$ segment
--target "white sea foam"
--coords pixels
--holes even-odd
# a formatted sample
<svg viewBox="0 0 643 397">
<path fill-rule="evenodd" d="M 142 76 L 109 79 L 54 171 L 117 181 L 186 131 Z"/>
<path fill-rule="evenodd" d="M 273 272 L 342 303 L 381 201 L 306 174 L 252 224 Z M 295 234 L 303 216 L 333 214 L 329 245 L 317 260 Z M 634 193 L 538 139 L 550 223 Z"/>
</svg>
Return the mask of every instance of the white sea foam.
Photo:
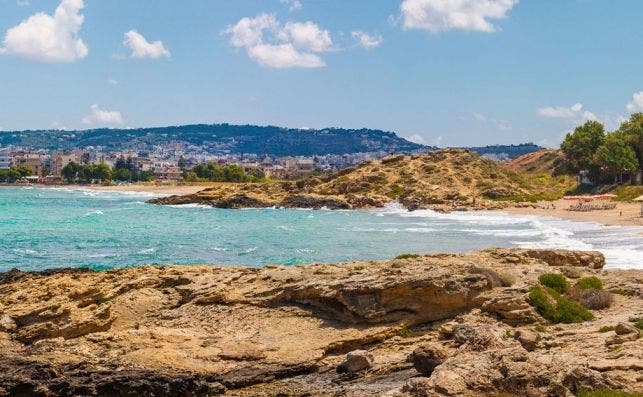
<svg viewBox="0 0 643 397">
<path fill-rule="evenodd" d="M 86 217 L 97 215 L 104 215 L 104 212 L 100 210 L 95 210 L 84 214 L 85 218 Z"/>
<path fill-rule="evenodd" d="M 170 205 L 166 205 L 166 207 L 177 208 L 212 208 L 212 207 L 207 205 L 195 203 L 191 203 L 187 204 L 180 204 Z"/>
<path fill-rule="evenodd" d="M 606 226 L 593 222 L 581 222 L 552 217 L 544 217 L 532 215 L 515 215 L 497 211 L 479 211 L 443 213 L 429 210 L 408 211 L 399 204 L 391 204 L 381 209 L 374 211 L 377 216 L 390 216 L 406 218 L 423 218 L 428 220 L 430 226 L 445 224 L 457 227 L 452 231 L 483 236 L 504 237 L 516 237 L 510 241 L 515 246 L 527 248 L 553 248 L 583 250 L 598 250 L 606 256 L 607 268 L 634 268 L 643 269 L 643 228 L 637 227 Z M 418 233 L 431 228 L 417 228 Z M 408 232 L 413 228 L 407 228 Z"/>
</svg>

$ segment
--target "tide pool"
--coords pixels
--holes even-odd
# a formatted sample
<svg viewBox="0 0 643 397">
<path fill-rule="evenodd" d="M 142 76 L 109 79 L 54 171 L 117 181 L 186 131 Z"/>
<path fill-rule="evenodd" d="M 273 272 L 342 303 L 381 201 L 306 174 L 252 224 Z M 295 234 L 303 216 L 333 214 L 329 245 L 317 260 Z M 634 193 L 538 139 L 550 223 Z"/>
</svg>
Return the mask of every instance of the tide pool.
<svg viewBox="0 0 643 397">
<path fill-rule="evenodd" d="M 86 267 L 104 269 L 147 264 L 244 264 L 254 266 L 270 264 L 298 264 L 314 262 L 338 262 L 359 259 L 387 259 L 402 253 L 460 252 L 489 247 L 523 247 L 598 250 L 606 255 L 609 268 L 643 268 L 643 245 L 642 228 L 605 226 L 587 222 L 574 222 L 555 218 L 510 215 L 500 212 L 468 212 L 444 214 L 426 210 L 409 212 L 396 205 L 377 210 L 350 211 L 270 209 L 226 210 L 195 205 L 177 206 L 157 206 L 145 204 L 152 194 L 97 191 L 86 189 L 42 188 L 0 188 L 0 272 L 15 268 L 30 270 L 64 267 Z"/>
</svg>

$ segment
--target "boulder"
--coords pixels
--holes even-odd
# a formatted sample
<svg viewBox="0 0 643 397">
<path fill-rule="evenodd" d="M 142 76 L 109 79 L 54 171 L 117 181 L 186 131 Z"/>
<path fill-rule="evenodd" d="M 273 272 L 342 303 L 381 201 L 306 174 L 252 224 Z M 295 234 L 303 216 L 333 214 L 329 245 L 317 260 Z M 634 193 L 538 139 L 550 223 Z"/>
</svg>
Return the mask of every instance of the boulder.
<svg viewBox="0 0 643 397">
<path fill-rule="evenodd" d="M 2 315 L 1 317 L 0 315 L 0 331 L 7 332 L 11 332 L 15 330 L 17 326 L 15 322 L 10 316 L 6 315 Z"/>
<path fill-rule="evenodd" d="M 418 372 L 423 375 L 427 376 L 431 374 L 435 368 L 444 362 L 449 356 L 448 352 L 446 350 L 440 343 L 431 342 L 422 345 L 415 349 L 409 357 L 409 361 L 411 361 Z"/>
<path fill-rule="evenodd" d="M 344 361 L 338 366 L 337 371 L 340 372 L 346 372 L 351 373 L 363 371 L 368 369 L 373 366 L 374 359 L 373 355 L 369 352 L 365 350 L 355 350 L 348 353 Z"/>
<path fill-rule="evenodd" d="M 499 333 L 498 327 L 493 327 L 484 325 L 478 326 L 463 324 L 454 326 L 453 339 L 459 346 L 461 351 L 483 351 L 492 348 L 505 347 L 506 345 Z"/>
<path fill-rule="evenodd" d="M 618 335 L 635 334 L 639 335 L 639 331 L 634 325 L 627 323 L 623 322 L 619 322 L 615 328 L 615 333 Z"/>
<path fill-rule="evenodd" d="M 607 346 L 622 344 L 626 342 L 635 341 L 639 338 L 637 333 L 631 333 L 629 334 L 619 335 L 615 335 L 606 339 L 605 344 Z"/>
<path fill-rule="evenodd" d="M 540 339 L 540 335 L 536 332 L 524 329 L 516 331 L 515 335 L 515 339 L 528 351 L 534 351 L 536 348 Z"/>
</svg>

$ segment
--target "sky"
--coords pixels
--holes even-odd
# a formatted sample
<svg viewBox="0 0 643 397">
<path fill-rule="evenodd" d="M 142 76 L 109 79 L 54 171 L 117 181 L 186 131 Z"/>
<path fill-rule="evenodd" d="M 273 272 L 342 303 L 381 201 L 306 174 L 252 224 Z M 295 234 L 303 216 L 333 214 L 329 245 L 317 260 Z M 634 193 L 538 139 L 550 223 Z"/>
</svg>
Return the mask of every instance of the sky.
<svg viewBox="0 0 643 397">
<path fill-rule="evenodd" d="M 128 128 L 203 123 L 256 124 L 303 128 L 343 127 L 385 129 L 417 142 L 441 146 L 463 146 L 532 142 L 551 147 L 558 145 L 566 132 L 586 120 L 597 119 L 613 129 L 632 112 L 643 111 L 643 24 L 643 1 L 635 0 L 219 0 L 0 0 L 0 130 L 51 129 Z"/>
</svg>

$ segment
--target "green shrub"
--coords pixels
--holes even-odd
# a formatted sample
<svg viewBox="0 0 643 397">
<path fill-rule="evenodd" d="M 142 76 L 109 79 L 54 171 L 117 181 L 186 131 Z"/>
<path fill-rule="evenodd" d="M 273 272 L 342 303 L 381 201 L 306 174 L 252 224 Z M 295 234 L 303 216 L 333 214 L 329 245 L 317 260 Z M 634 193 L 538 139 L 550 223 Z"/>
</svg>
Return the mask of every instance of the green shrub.
<svg viewBox="0 0 643 397">
<path fill-rule="evenodd" d="M 406 338 L 414 336 L 414 332 L 407 327 L 409 326 L 403 325 L 398 329 L 397 335 L 401 337 Z"/>
<path fill-rule="evenodd" d="M 547 329 L 544 325 L 540 324 L 534 327 L 534 330 L 538 332 L 543 333 L 547 331 Z"/>
<path fill-rule="evenodd" d="M 598 331 L 598 332 L 603 333 L 609 332 L 614 330 L 615 328 L 615 326 L 602 326 Z"/>
<path fill-rule="evenodd" d="M 529 296 L 529 302 L 538 312 L 542 316 L 546 319 L 556 323 L 577 323 L 593 319 L 593 315 L 586 309 L 580 305 L 566 298 L 553 289 L 546 287 L 535 286 L 530 289 Z"/>
<path fill-rule="evenodd" d="M 562 274 L 552 273 L 545 273 L 540 275 L 538 279 L 542 285 L 552 289 L 561 294 L 565 293 L 569 289 L 569 285 L 566 279 Z"/>
<path fill-rule="evenodd" d="M 602 389 L 600 390 L 591 390 L 593 391 L 585 390 L 580 390 L 577 395 L 577 397 L 643 397 L 643 392 L 627 392 L 620 390 L 610 390 Z"/>
<path fill-rule="evenodd" d="M 603 287 L 602 281 L 598 278 L 593 276 L 589 277 L 584 277 L 577 281 L 575 287 L 581 290 L 601 290 Z"/>
<path fill-rule="evenodd" d="M 407 254 L 402 254 L 395 257 L 395 259 L 404 259 L 417 258 L 421 256 L 419 254 L 405 253 Z"/>
<path fill-rule="evenodd" d="M 639 329 L 643 329 L 643 319 L 637 319 L 635 320 L 633 325 L 637 328 Z"/>
</svg>

